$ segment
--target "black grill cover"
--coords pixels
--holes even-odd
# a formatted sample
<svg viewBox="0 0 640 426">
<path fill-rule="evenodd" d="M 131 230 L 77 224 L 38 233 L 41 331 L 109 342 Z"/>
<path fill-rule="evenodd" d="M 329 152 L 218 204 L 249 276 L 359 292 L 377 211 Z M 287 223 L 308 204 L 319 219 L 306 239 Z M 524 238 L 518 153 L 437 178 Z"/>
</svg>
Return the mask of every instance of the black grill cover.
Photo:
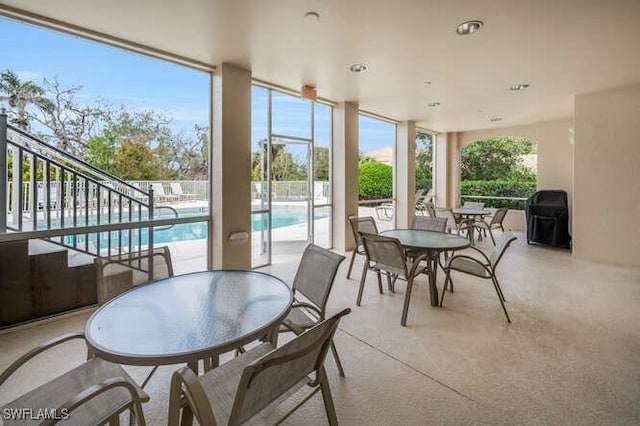
<svg viewBox="0 0 640 426">
<path fill-rule="evenodd" d="M 559 247 L 569 248 L 571 239 L 568 230 L 569 215 L 568 210 L 567 195 L 566 191 L 560 190 L 543 190 L 537 192 L 527 199 L 525 206 L 525 210 L 527 225 L 527 243 L 534 242 Z"/>
</svg>

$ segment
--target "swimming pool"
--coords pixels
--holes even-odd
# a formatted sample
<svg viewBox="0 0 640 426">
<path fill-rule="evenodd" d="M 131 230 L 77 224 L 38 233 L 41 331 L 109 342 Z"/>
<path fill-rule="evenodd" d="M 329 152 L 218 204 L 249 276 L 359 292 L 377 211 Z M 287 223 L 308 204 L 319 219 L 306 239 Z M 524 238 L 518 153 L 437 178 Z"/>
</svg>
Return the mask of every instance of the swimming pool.
<svg viewBox="0 0 640 426">
<path fill-rule="evenodd" d="M 176 224 L 169 228 L 154 231 L 154 244 L 203 239 L 207 238 L 207 222 Z M 307 222 L 307 211 L 305 207 L 291 206 L 273 206 L 272 211 L 272 229 L 296 225 Z M 251 228 L 253 232 L 267 229 L 267 214 L 251 214 Z M 130 236 L 128 230 L 121 233 L 115 232 L 111 233 L 112 245 L 117 245 L 121 237 L 124 245 L 128 245 Z M 148 229 L 144 228 L 133 233 L 135 242 L 139 237 L 143 244 L 148 240 Z M 203 214 L 202 210 L 178 211 L 181 218 Z M 108 233 L 100 233 L 100 246 L 105 247 L 108 243 Z M 315 212 L 314 221 L 328 217 L 328 211 Z M 91 244 L 97 244 L 97 234 L 90 234 L 89 239 Z M 85 244 L 84 235 L 77 235 L 76 244 Z M 66 244 L 73 244 L 73 236 L 66 236 Z M 160 216 L 165 219 L 173 216 Z"/>
</svg>

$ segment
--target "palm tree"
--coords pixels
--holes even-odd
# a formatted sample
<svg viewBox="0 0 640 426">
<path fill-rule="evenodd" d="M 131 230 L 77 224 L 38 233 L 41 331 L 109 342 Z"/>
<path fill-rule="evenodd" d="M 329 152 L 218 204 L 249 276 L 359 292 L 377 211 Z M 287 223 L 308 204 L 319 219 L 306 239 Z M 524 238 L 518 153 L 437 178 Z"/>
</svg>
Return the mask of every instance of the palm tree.
<svg viewBox="0 0 640 426">
<path fill-rule="evenodd" d="M 7 101 L 10 107 L 14 109 L 15 118 L 11 120 L 12 123 L 23 130 L 28 130 L 29 126 L 29 121 L 26 109 L 29 104 L 34 104 L 38 106 L 46 108 L 50 105 L 50 101 L 44 97 L 46 90 L 30 81 L 21 81 L 18 75 L 9 69 L 0 74 L 0 101 Z"/>
</svg>

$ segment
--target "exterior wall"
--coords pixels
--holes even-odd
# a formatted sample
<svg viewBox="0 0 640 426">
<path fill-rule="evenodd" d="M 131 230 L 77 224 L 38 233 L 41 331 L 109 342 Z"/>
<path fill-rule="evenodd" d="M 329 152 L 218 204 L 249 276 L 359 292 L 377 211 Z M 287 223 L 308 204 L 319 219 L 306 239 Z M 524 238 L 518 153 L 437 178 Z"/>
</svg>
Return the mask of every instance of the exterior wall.
<svg viewBox="0 0 640 426">
<path fill-rule="evenodd" d="M 573 255 L 579 258 L 620 265 L 640 266 L 640 197 L 640 83 L 631 86 L 578 96 L 575 100 L 575 174 Z"/>
</svg>

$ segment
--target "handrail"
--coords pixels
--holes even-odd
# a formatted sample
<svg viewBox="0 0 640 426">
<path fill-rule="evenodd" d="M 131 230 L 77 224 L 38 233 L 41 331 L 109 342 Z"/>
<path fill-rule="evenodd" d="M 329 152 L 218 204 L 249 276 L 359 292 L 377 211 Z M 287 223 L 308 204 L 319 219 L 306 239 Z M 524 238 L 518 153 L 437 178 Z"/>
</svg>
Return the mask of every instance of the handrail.
<svg viewBox="0 0 640 426">
<path fill-rule="evenodd" d="M 144 196 L 149 194 L 125 181 L 123 181 L 117 177 L 90 164 L 58 148 L 53 146 L 30 134 L 7 123 L 7 128 L 15 132 L 19 135 L 29 140 L 37 143 L 41 147 L 50 152 L 53 152 L 65 158 L 87 170 L 100 176 L 105 180 L 116 181 L 121 184 L 136 192 L 141 192 Z M 7 132 L 7 139 L 15 145 L 22 146 L 19 143 L 9 140 L 9 132 Z M 23 147 L 27 149 L 32 147 Z"/>
<path fill-rule="evenodd" d="M 528 199 L 525 197 L 517 197 L 495 196 L 486 196 L 474 195 L 460 194 L 461 198 L 485 199 L 493 199 L 508 200 L 525 201 Z"/>
</svg>

